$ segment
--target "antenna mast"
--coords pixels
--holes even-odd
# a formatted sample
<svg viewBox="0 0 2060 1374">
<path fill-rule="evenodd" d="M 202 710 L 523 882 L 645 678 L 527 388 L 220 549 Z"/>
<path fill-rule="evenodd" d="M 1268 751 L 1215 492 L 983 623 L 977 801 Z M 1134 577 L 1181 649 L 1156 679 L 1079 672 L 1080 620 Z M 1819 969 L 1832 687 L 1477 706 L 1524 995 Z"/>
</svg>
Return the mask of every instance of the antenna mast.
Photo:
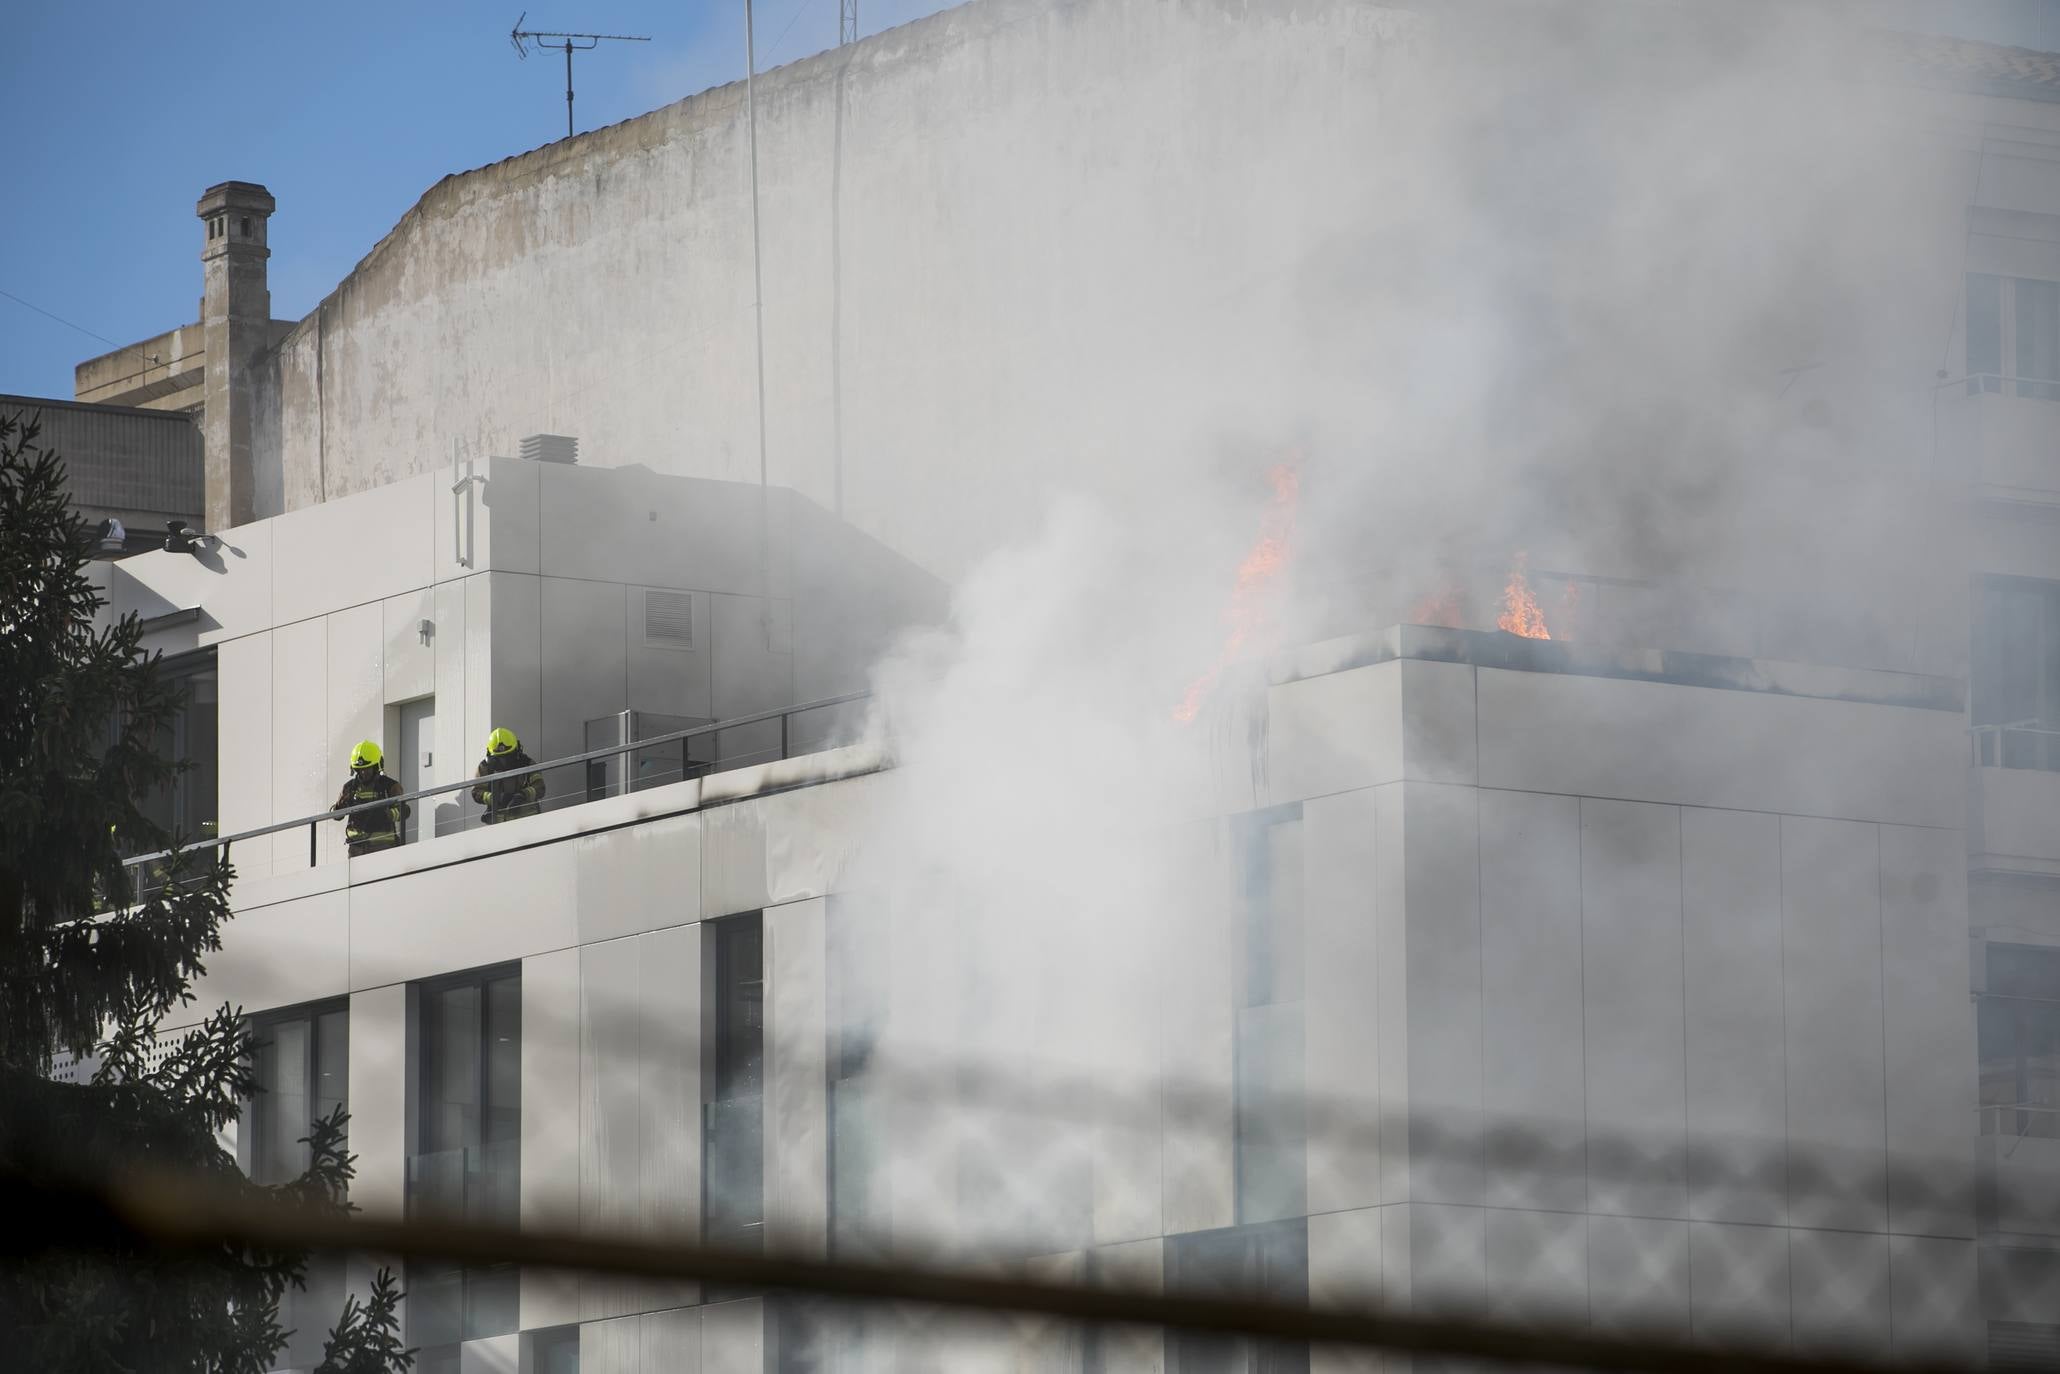
<svg viewBox="0 0 2060 1374">
<path fill-rule="evenodd" d="M 847 45 L 857 41 L 858 13 L 858 0 L 840 0 L 841 8 L 839 45 Z"/>
<path fill-rule="evenodd" d="M 562 50 L 565 56 L 567 137 L 574 135 L 573 103 L 574 99 L 572 57 L 574 52 L 592 50 L 602 41 L 650 41 L 649 36 L 639 36 L 591 33 L 568 33 L 524 30 L 521 26 L 527 15 L 524 11 L 509 34 L 519 58 L 526 59 L 528 52 L 527 44 L 533 42 L 540 51 L 548 49 Z M 847 4 L 853 4 L 856 0 L 843 0 Z"/>
</svg>

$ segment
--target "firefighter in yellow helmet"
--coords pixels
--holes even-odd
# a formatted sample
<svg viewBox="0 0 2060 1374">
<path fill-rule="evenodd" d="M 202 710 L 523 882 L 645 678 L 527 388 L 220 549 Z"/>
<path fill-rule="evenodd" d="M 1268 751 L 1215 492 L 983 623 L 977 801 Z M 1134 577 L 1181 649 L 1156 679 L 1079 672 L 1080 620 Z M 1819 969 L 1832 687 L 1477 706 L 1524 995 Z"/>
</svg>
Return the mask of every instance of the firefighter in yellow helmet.
<svg viewBox="0 0 2060 1374">
<path fill-rule="evenodd" d="M 407 802 L 398 802 L 389 806 L 353 811 L 343 817 L 350 856 L 355 857 L 396 847 L 404 841 L 403 823 L 412 810 Z M 350 776 L 331 810 L 338 811 L 403 794 L 400 782 L 382 773 L 383 753 L 375 741 L 363 740 L 353 749 L 350 759 Z"/>
<path fill-rule="evenodd" d="M 471 790 L 472 798 L 485 808 L 483 820 L 488 824 L 539 814 L 545 791 L 544 781 L 540 772 L 535 771 L 535 761 L 523 751 L 514 732 L 504 727 L 494 729 L 489 736 L 485 755 L 474 776 L 480 780 Z"/>
</svg>

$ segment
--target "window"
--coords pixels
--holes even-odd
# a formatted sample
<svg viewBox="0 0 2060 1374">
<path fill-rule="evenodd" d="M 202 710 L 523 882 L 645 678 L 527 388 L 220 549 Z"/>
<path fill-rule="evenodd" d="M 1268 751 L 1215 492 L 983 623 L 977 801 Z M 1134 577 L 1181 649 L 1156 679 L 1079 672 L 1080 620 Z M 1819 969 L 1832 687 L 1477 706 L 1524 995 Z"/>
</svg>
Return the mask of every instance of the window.
<svg viewBox="0 0 2060 1374">
<path fill-rule="evenodd" d="M 1237 884 L 1233 910 L 1240 938 L 1237 980 L 1235 1071 L 1237 1217 L 1245 1223 L 1299 1216 L 1306 1211 L 1306 1132 L 1301 1101 L 1304 1084 L 1304 975 L 1301 813 L 1297 805 L 1257 813 L 1232 824 Z"/>
<path fill-rule="evenodd" d="M 182 766 L 181 771 L 162 788 L 142 801 L 140 808 L 151 821 L 169 833 L 189 841 L 211 839 L 217 835 L 218 721 L 218 676 L 215 650 L 209 649 L 165 661 L 159 667 L 164 681 L 178 692 L 180 704 L 158 735 L 157 755 Z"/>
<path fill-rule="evenodd" d="M 713 984 L 707 1010 L 712 1023 L 709 1097 L 704 1106 L 704 1237 L 723 1244 L 757 1246 L 763 1221 L 763 1146 L 764 1006 L 762 918 L 757 912 L 707 923 L 712 956 Z"/>
<path fill-rule="evenodd" d="M 1970 706 L 1979 762 L 1983 766 L 2060 769 L 2060 725 L 2060 581 L 1993 576 L 1976 579 L 1970 677 Z"/>
<path fill-rule="evenodd" d="M 1166 1237 L 1165 1247 L 1166 1279 L 1169 1290 L 1188 1296 L 1238 1297 L 1299 1304 L 1307 1302 L 1307 1221 L 1298 1219 Z M 1308 1344 L 1170 1331 L 1165 1338 L 1168 1374 L 1307 1374 L 1310 1364 Z"/>
<path fill-rule="evenodd" d="M 1967 333 L 1966 364 L 1970 394 L 1986 392 L 2060 401 L 2060 282 L 1972 273 L 1967 275 Z"/>
<path fill-rule="evenodd" d="M 256 1041 L 253 1068 L 258 1090 L 245 1111 L 250 1136 L 249 1177 L 262 1184 L 280 1184 L 301 1176 L 311 1160 L 307 1141 L 314 1121 L 347 1104 L 348 1044 L 348 1004 L 338 1003 L 312 1008 L 300 1008 L 255 1019 L 252 1028 Z"/>
<path fill-rule="evenodd" d="M 409 1208 L 411 1213 L 448 1216 L 486 1224 L 515 1225 L 519 1217 L 521 993 L 519 968 L 502 968 L 424 984 L 419 990 L 418 1016 L 419 1090 L 416 1148 L 409 1161 Z M 471 1267 L 426 1264 L 413 1267 L 409 1275 L 411 1339 L 427 1347 L 515 1330 L 516 1270 L 510 1265 Z"/>
<path fill-rule="evenodd" d="M 522 1365 L 535 1374 L 580 1374 L 580 1328 L 575 1325 L 536 1332 L 529 1336 L 532 1358 Z"/>
<path fill-rule="evenodd" d="M 1986 987 L 1978 1002 L 1978 1050 L 1983 1132 L 2060 1138 L 2060 948 L 2002 944 L 1986 945 Z"/>
<path fill-rule="evenodd" d="M 888 994 L 888 924 L 883 911 L 859 898 L 832 895 L 826 906 L 827 992 L 830 1039 L 829 1088 L 830 1245 L 833 1254 L 844 1257 L 874 1255 L 886 1236 L 886 1202 L 882 1150 L 887 1136 L 882 1101 L 868 1074 L 885 1019 Z"/>
</svg>

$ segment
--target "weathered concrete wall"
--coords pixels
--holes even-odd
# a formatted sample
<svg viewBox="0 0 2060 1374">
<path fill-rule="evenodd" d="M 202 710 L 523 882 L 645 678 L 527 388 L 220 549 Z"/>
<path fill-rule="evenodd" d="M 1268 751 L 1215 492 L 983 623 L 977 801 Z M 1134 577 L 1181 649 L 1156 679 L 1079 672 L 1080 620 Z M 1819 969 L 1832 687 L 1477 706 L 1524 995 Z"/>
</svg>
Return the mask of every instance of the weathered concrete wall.
<svg viewBox="0 0 2060 1374">
<path fill-rule="evenodd" d="M 1235 412 L 1241 390 L 1286 384 L 1302 361 L 1281 347 L 1282 275 L 1318 233 L 1376 119 L 1383 57 L 1410 27 L 1400 12 L 1338 0 L 1288 5 L 1237 0 L 984 0 L 775 71 L 758 81 L 769 474 L 947 575 L 996 530 L 1028 516 L 1026 493 L 1058 463 L 1089 477 L 1124 447 Z M 745 91 L 737 84 L 438 183 L 278 351 L 276 431 L 289 510 L 469 457 L 511 452 L 532 431 L 579 435 L 583 460 L 736 480 L 758 479 Z M 1125 416 L 1153 417 L 1127 434 Z"/>
</svg>

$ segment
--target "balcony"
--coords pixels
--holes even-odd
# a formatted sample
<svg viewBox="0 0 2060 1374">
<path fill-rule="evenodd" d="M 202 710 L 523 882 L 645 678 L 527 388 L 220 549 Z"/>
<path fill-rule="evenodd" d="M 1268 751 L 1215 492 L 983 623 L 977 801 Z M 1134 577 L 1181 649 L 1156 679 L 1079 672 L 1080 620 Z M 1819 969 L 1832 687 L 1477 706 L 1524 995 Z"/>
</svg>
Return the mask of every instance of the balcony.
<svg viewBox="0 0 2060 1374">
<path fill-rule="evenodd" d="M 1976 497 L 1982 498 L 2060 504 L 2060 383 L 1995 376 L 1976 376 L 1951 383 L 1941 390 L 1938 406 L 1938 440 L 1941 454 L 1956 463 Z"/>
<path fill-rule="evenodd" d="M 1972 773 L 1970 781 L 1969 852 L 1978 867 L 2044 872 L 2060 871 L 2060 732 L 2029 726 L 1979 726 L 1970 731 Z"/>
</svg>

